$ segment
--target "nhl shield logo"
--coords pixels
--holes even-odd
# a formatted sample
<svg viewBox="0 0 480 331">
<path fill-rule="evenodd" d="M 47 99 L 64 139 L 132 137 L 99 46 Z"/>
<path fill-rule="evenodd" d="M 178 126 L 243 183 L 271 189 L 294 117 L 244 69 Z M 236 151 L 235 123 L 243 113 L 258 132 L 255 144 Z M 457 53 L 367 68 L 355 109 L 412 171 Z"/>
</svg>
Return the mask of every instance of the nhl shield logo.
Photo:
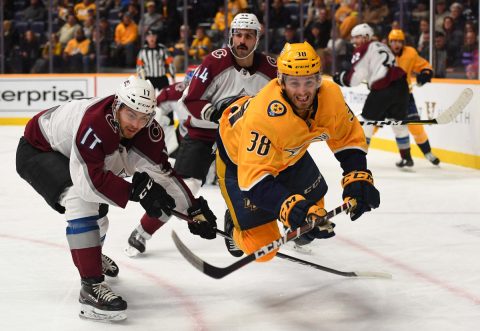
<svg viewBox="0 0 480 331">
<path fill-rule="evenodd" d="M 268 107 L 267 112 L 270 117 L 280 116 L 285 114 L 286 112 L 286 107 L 280 102 L 276 100 L 275 100 L 271 102 Z"/>
</svg>

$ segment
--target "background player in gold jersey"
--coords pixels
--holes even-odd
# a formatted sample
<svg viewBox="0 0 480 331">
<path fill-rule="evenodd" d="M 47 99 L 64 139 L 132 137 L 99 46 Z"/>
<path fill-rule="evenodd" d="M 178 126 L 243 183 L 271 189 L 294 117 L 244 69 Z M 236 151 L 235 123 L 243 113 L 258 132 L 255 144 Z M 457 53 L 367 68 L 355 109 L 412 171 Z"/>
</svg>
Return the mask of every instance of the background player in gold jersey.
<svg viewBox="0 0 480 331">
<path fill-rule="evenodd" d="M 417 86 L 422 86 L 426 83 L 430 82 L 433 75 L 432 67 L 428 61 L 420 56 L 416 50 L 412 47 L 405 45 L 405 35 L 401 29 L 393 29 L 388 36 L 388 40 L 389 46 L 396 58 L 397 66 L 401 67 L 407 74 L 407 82 L 411 82 L 412 73 L 416 73 Z M 408 129 L 413 136 L 420 149 L 428 160 L 435 165 L 439 164 L 440 160 L 432 153 L 428 137 L 422 125 L 408 125 Z M 408 115 L 407 119 L 418 120 L 420 119 L 413 95 L 410 88 L 408 108 Z M 402 160 L 396 165 L 400 167 L 409 166 L 413 166 L 413 161 L 407 162 Z"/>
<path fill-rule="evenodd" d="M 373 184 L 372 174 L 367 168 L 366 154 L 367 150 L 366 140 L 361 126 L 345 102 L 339 87 L 335 83 L 321 80 L 321 66 L 320 59 L 313 48 L 306 43 L 286 44 L 277 61 L 278 78 L 271 81 L 254 97 L 243 97 L 232 104 L 223 114 L 220 120 L 217 159 L 217 173 L 222 194 L 232 215 L 232 221 L 225 223 L 225 229 L 233 238 L 236 245 L 247 255 L 281 236 L 276 220 L 280 220 L 287 228 L 295 229 L 305 222 L 306 217 L 321 217 L 325 215 L 324 196 L 327 191 L 327 184 L 306 148 L 313 142 L 325 140 L 343 169 L 343 199 L 355 198 L 358 204 L 350 216 L 353 221 L 372 208 L 378 208 L 380 201 L 379 193 Z M 334 234 L 334 224 L 330 222 L 307 233 L 301 238 L 306 244 L 316 238 L 331 238 Z M 274 252 L 257 260 L 266 261 L 276 256 Z"/>
</svg>

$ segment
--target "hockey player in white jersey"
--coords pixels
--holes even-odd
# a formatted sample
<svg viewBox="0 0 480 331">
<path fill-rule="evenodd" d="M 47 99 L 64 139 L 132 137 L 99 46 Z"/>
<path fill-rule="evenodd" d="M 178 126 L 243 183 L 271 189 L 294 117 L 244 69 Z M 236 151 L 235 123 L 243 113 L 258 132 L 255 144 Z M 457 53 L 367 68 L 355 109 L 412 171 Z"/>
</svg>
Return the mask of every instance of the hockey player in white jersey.
<svg viewBox="0 0 480 331">
<path fill-rule="evenodd" d="M 108 204 L 124 208 L 129 201 L 139 202 L 146 211 L 141 221 L 153 226 L 166 222 L 170 217 L 172 208 L 188 214 L 197 221 L 189 224 L 190 231 L 205 238 L 214 238 L 216 226 L 215 217 L 202 197 L 196 199 L 182 180 L 171 168 L 166 154 L 163 131 L 154 118 L 156 101 L 152 84 L 148 81 L 132 76 L 124 82 L 117 93 L 106 97 L 77 100 L 40 112 L 29 121 L 17 148 L 16 161 L 17 172 L 58 212 L 64 214 L 67 222 L 66 234 L 73 261 L 81 277 L 80 301 L 81 305 L 80 317 L 99 320 L 116 321 L 125 319 L 127 303 L 122 297 L 113 292 L 104 279 L 104 274 L 114 276 L 118 275 L 118 268 L 111 259 L 102 258 L 102 245 L 108 226 Z M 117 268 L 102 269 L 102 262 Z M 134 175 L 131 183 L 123 178 Z"/>
<path fill-rule="evenodd" d="M 409 96 L 409 90 L 405 72 L 395 64 L 395 56 L 388 46 L 372 39 L 374 33 L 372 28 L 367 24 L 363 23 L 354 27 L 351 32 L 352 41 L 355 47 L 351 62 L 352 66 L 350 70 L 336 73 L 333 78 L 336 83 L 343 86 L 356 86 L 366 81 L 370 90 L 361 114 L 365 120 L 383 120 L 387 119 L 400 120 L 406 119 Z M 410 150 L 409 132 L 406 125 L 392 126 L 401 158 L 400 163 L 413 163 Z M 374 132 L 374 125 L 363 125 L 368 144 Z"/>
<path fill-rule="evenodd" d="M 241 13 L 234 17 L 230 27 L 228 47 L 217 49 L 207 56 L 196 70 L 194 75 L 183 95 L 181 100 L 186 107 L 190 115 L 184 124 L 188 132 L 180 143 L 174 166 L 175 171 L 183 178 L 194 194 L 198 192 L 205 180 L 211 165 L 215 159 L 215 155 L 212 149 L 217 134 L 218 120 L 226 107 L 234 99 L 247 95 L 254 95 L 272 79 L 277 77 L 276 62 L 273 58 L 256 52 L 261 32 L 261 27 L 256 15 L 247 13 Z M 241 254 L 243 253 L 232 246 L 231 254 Z M 230 220 L 231 218 L 227 210 L 226 219 Z M 132 240 L 128 240 L 130 245 L 135 244 Z M 149 238 L 153 233 L 148 231 Z M 145 238 L 140 238 L 143 243 Z"/>
</svg>

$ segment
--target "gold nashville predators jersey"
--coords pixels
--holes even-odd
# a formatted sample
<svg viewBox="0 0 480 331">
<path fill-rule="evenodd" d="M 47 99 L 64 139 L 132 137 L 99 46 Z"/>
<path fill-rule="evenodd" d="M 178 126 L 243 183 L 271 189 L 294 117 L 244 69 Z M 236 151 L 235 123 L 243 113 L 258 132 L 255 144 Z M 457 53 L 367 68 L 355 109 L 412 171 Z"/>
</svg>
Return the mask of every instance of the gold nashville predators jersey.
<svg viewBox="0 0 480 331">
<path fill-rule="evenodd" d="M 291 106 L 283 96 L 281 87 L 276 78 L 267 84 L 255 97 L 243 97 L 230 106 L 224 113 L 220 121 L 219 130 L 222 146 L 229 158 L 238 168 L 238 183 L 241 191 L 247 191 L 268 176 L 276 177 L 280 172 L 293 165 L 302 158 L 311 143 L 319 141 L 326 141 L 333 153 L 349 149 L 358 149 L 366 153 L 367 145 L 363 130 L 358 121 L 345 102 L 340 89 L 336 84 L 330 81 L 323 81 L 318 93 L 312 111 L 305 121 L 294 113 Z"/>
<path fill-rule="evenodd" d="M 428 69 L 432 70 L 432 68 L 428 61 L 420 56 L 416 50 L 412 47 L 408 46 L 404 46 L 401 55 L 396 57 L 397 66 L 401 67 L 407 74 L 407 81 L 410 85 L 412 73 L 420 73 L 424 69 Z"/>
</svg>

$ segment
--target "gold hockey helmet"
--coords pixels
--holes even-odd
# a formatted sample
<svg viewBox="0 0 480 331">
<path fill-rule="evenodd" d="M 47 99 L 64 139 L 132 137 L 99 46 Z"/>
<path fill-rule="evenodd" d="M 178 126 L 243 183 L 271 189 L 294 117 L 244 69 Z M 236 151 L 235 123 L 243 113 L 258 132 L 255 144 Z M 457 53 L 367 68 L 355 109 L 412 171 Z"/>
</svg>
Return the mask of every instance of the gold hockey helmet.
<svg viewBox="0 0 480 331">
<path fill-rule="evenodd" d="M 300 43 L 286 43 L 279 56 L 277 59 L 277 63 L 278 73 L 293 76 L 306 76 L 319 73 L 321 69 L 321 62 L 320 58 L 314 49 L 307 41 Z"/>
<path fill-rule="evenodd" d="M 403 41 L 403 42 L 405 41 L 405 37 L 404 32 L 400 29 L 392 29 L 388 36 L 388 40 L 389 42 L 393 40 Z"/>
</svg>

